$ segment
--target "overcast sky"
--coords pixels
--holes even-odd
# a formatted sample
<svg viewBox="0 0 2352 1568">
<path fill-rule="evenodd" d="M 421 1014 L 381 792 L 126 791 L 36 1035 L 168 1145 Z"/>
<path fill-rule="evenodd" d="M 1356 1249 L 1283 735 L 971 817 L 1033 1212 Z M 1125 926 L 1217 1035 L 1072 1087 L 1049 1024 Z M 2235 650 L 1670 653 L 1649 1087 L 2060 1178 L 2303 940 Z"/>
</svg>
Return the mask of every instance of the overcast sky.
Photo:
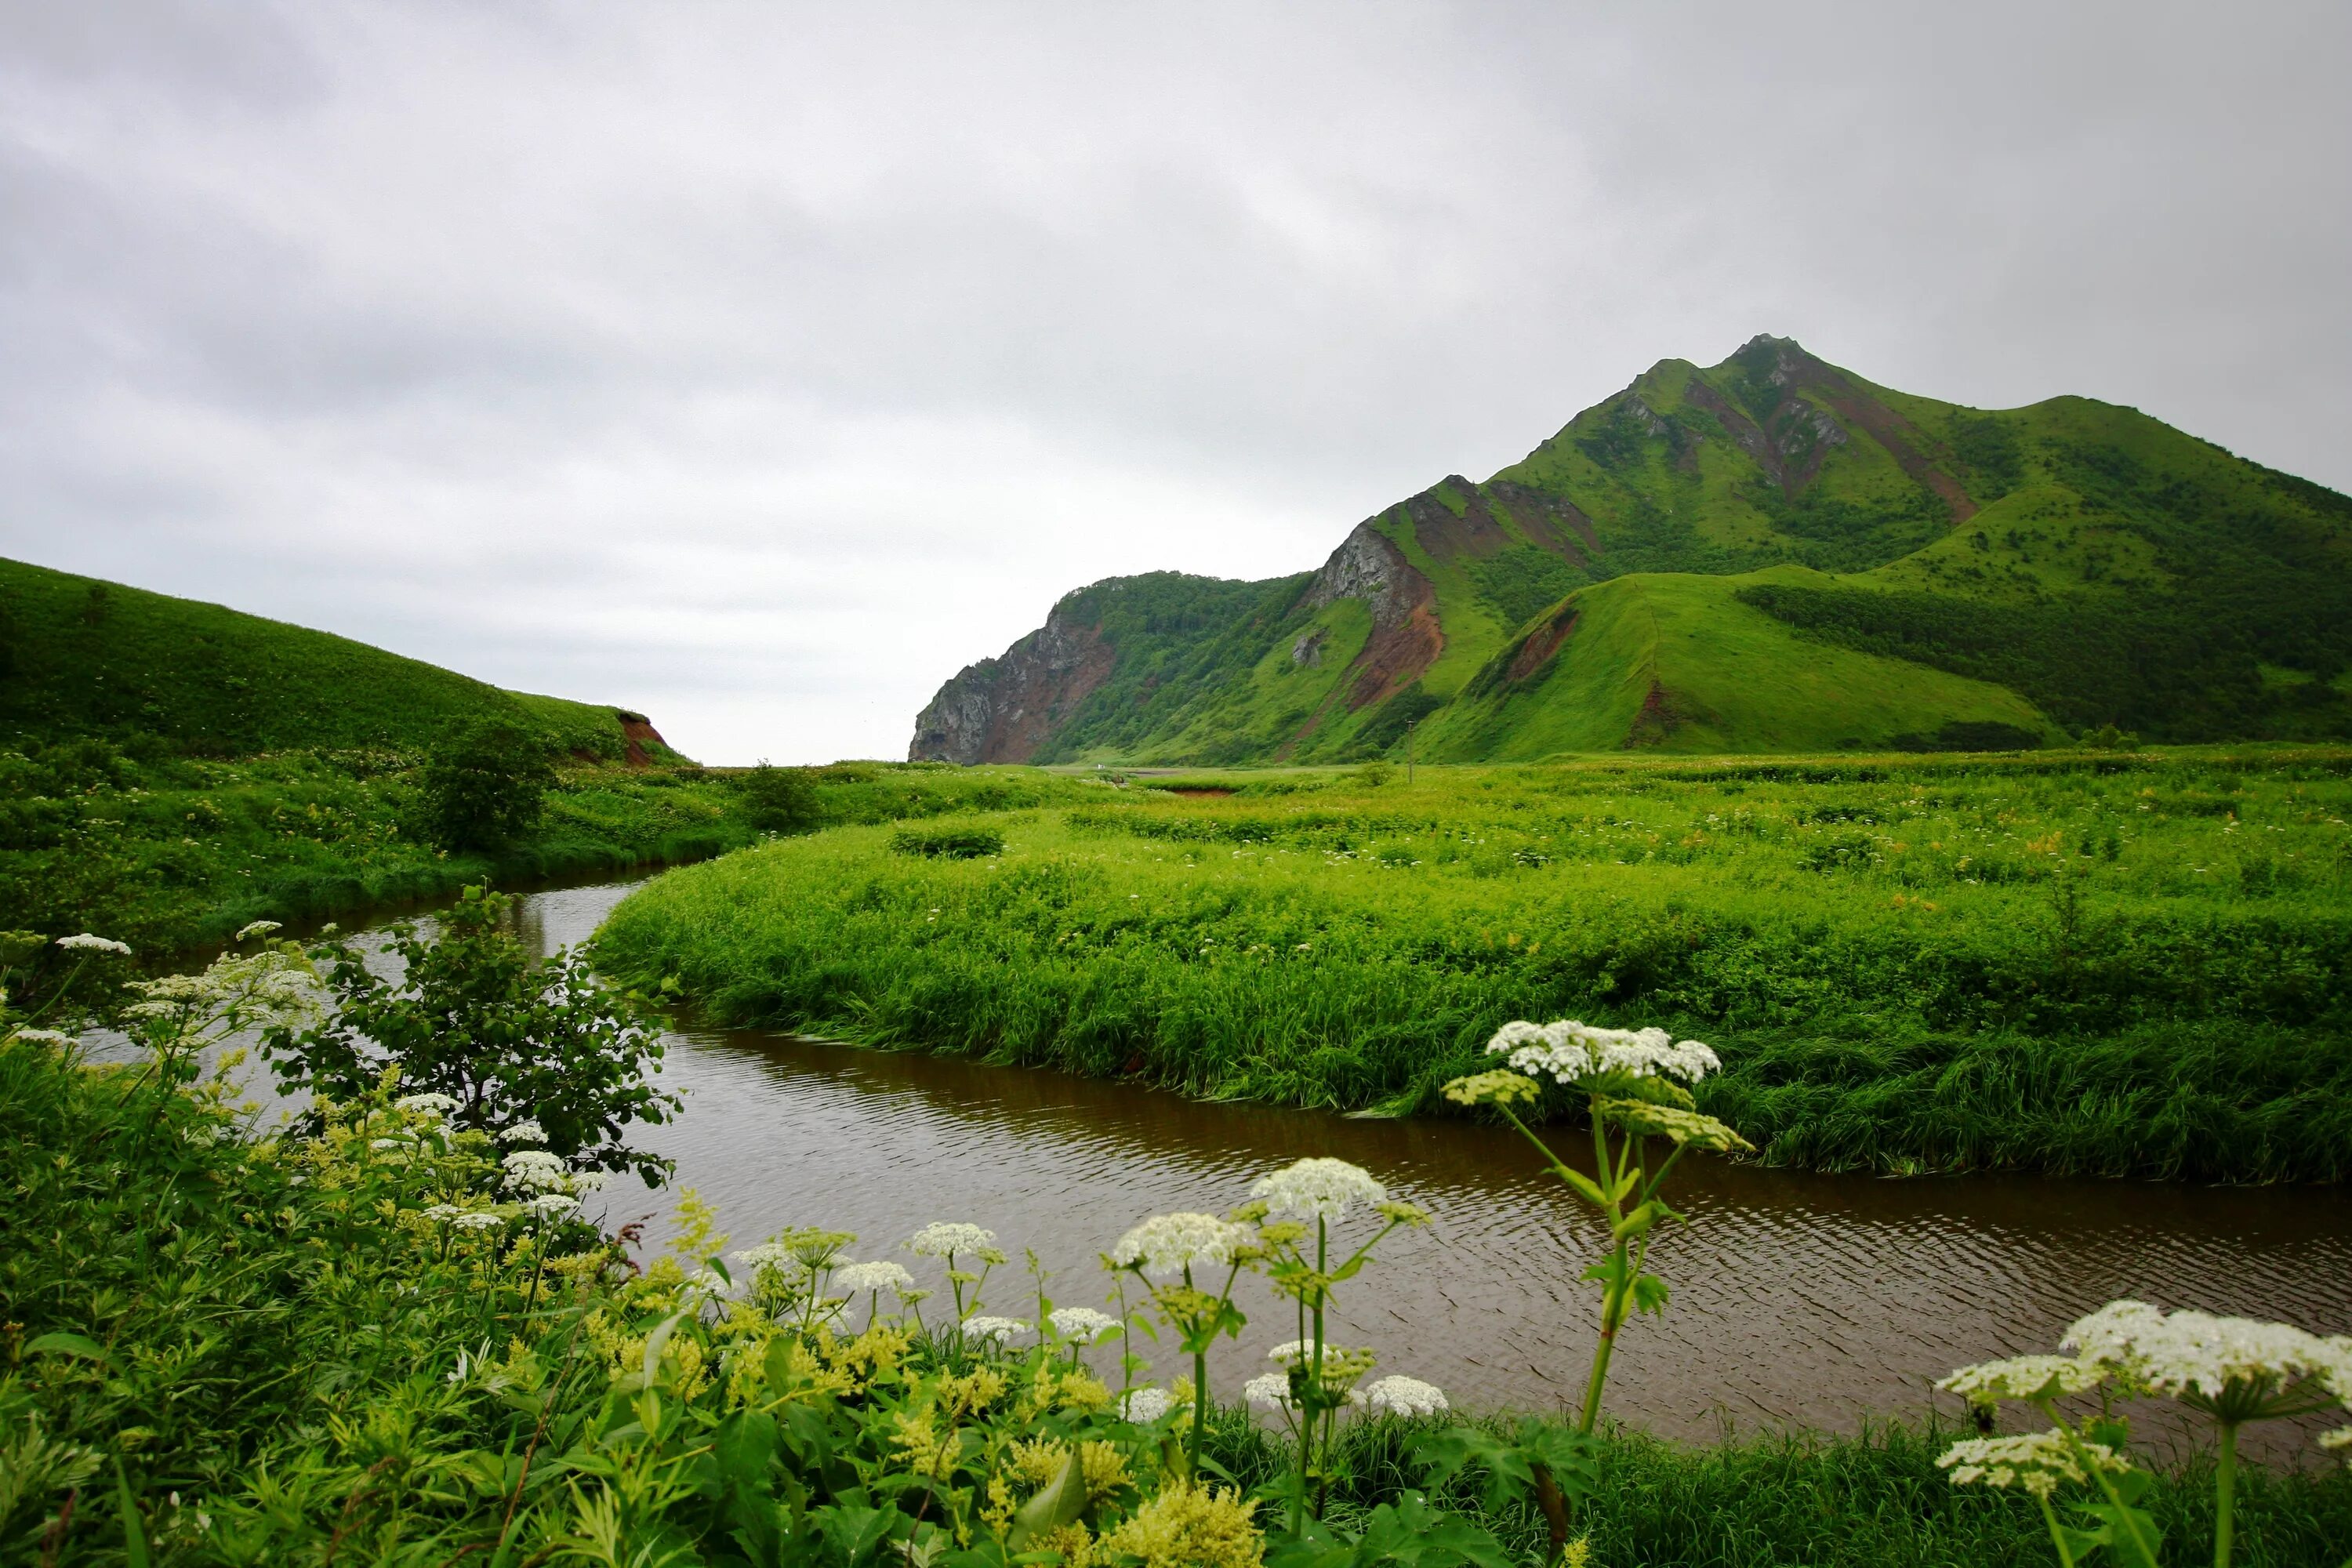
<svg viewBox="0 0 2352 1568">
<path fill-rule="evenodd" d="M 1158 568 L 1257 577 L 1313 567 L 1357 521 L 1453 470 L 1484 478 L 1664 356 L 1713 363 L 1767 330 L 1887 385 L 1989 407 L 2074 392 L 2133 405 L 2262 461 L 2351 489 L 2352 5 L 1566 5 L 541 4 L 0 0 L 0 552 L 338 631 L 506 685 L 644 709 L 681 749 L 712 762 L 903 755 L 916 712 L 948 675 L 1034 627 L 1062 592 L 1103 576 Z"/>
</svg>

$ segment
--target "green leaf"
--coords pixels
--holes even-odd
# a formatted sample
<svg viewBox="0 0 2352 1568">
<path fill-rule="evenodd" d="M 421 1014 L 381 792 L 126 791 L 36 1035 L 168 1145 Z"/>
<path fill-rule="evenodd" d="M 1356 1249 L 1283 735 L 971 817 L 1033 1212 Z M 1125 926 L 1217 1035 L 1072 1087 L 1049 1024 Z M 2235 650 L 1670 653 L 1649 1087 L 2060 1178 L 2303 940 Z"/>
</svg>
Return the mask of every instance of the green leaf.
<svg viewBox="0 0 2352 1568">
<path fill-rule="evenodd" d="M 1609 1205 L 1609 1197 L 1594 1181 L 1565 1164 L 1555 1165 L 1555 1173 L 1580 1196 L 1596 1208 L 1606 1209 Z"/>
<path fill-rule="evenodd" d="M 1074 1446 L 1060 1473 L 1017 1510 L 1005 1537 L 1008 1549 L 1017 1552 L 1034 1542 L 1079 1520 L 1087 1507 L 1087 1496 L 1077 1448 Z"/>
<path fill-rule="evenodd" d="M 1667 1284 L 1661 1277 L 1644 1272 L 1633 1282 L 1632 1298 L 1636 1311 L 1644 1314 L 1661 1313 L 1668 1304 L 1670 1293 Z"/>
<path fill-rule="evenodd" d="M 124 1533 L 126 1559 L 130 1568 L 151 1568 L 152 1555 L 144 1522 L 119 1456 L 115 1461 L 118 1483 L 118 1499 Z"/>
<path fill-rule="evenodd" d="M 67 1331 L 51 1331 L 39 1335 L 25 1345 L 26 1353 L 52 1353 L 81 1358 L 111 1366 L 111 1358 L 103 1347 L 83 1335 Z"/>
</svg>

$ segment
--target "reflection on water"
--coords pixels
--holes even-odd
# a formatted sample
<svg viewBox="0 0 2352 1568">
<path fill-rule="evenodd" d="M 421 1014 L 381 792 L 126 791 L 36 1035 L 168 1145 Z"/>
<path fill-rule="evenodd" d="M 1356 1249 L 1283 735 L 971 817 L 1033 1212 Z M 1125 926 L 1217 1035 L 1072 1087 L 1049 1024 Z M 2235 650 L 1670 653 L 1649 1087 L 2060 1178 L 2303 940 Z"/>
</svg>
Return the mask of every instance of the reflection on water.
<svg viewBox="0 0 2352 1568">
<path fill-rule="evenodd" d="M 885 1256 L 910 1231 L 935 1219 L 968 1220 L 994 1228 L 1010 1252 L 1034 1247 L 1062 1303 L 1093 1302 L 1106 1287 L 1095 1257 L 1138 1218 L 1175 1208 L 1230 1208 L 1259 1173 L 1303 1154 L 1333 1155 L 1364 1165 L 1434 1216 L 1428 1230 L 1391 1237 L 1379 1263 L 1340 1290 L 1342 1333 L 1379 1350 L 1383 1368 L 1436 1381 L 1461 1405 L 1543 1408 L 1575 1399 L 1590 1356 L 1597 1293 L 1576 1275 L 1601 1248 L 1603 1227 L 1532 1166 L 1532 1154 L 1507 1131 L 1448 1121 L 1372 1121 L 1240 1104 L 1207 1104 L 1104 1081 L 740 1031 L 689 1029 L 670 1038 L 665 1080 L 688 1097 L 680 1121 L 640 1135 L 719 1209 L 740 1247 L 786 1226 L 818 1224 L 859 1233 L 858 1257 Z M 1692 1223 L 1663 1233 L 1651 1258 L 1675 1291 L 1669 1312 L 1629 1327 L 1611 1374 L 1611 1411 L 1671 1434 L 1708 1437 L 1727 1417 L 1743 1427 L 1794 1422 L 1846 1430 L 1869 1413 L 1917 1409 L 1942 1372 L 1999 1354 L 2052 1348 L 2067 1321 L 2118 1295 L 2288 1321 L 2320 1332 L 2352 1332 L 2352 1201 L 2334 1189 L 2241 1190 L 1997 1177 L 1883 1182 L 1694 1160 L 1679 1167 L 1672 1197 Z M 524 935 L 545 950 L 583 940 L 627 889 L 621 885 L 534 893 L 517 913 Z M 1242 1343 L 1222 1350 L 1221 1387 L 1294 1331 L 1262 1289 L 1244 1300 L 1254 1321 Z M 1026 1285 L 1016 1270 L 990 1282 L 991 1308 L 1027 1316 Z M 614 1192 L 614 1219 L 635 1195 Z"/>
</svg>

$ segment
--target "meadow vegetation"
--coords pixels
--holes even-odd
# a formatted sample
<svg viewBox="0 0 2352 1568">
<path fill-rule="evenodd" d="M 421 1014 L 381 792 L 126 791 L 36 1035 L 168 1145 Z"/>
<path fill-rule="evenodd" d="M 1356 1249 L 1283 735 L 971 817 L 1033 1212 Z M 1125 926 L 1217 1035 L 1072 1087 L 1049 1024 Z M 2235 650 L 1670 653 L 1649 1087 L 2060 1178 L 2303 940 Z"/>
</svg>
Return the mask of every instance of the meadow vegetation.
<svg viewBox="0 0 2352 1568">
<path fill-rule="evenodd" d="M 0 902 L 9 924 L 53 936 L 89 930 L 112 934 L 152 962 L 223 938 L 257 918 L 302 922 L 401 902 L 448 897 L 467 884 L 525 882 L 709 858 L 774 833 L 827 823 L 878 823 L 1076 798 L 1076 784 L 1045 775 L 884 764 L 726 773 L 678 763 L 635 768 L 556 753 L 539 806 L 524 826 L 490 808 L 485 833 L 448 833 L 450 791 L 436 799 L 430 749 L 299 749 L 235 759 L 209 758 L 83 736 L 0 750 Z M 18 982 L 39 988 L 58 973 L 53 955 Z M 779 791 L 814 808 L 780 811 Z"/>
<path fill-rule="evenodd" d="M 2345 982 L 2352 971 L 2352 754 L 2333 749 L 1762 760 L 1612 760 L 1490 769 L 1236 773 L 1104 784 L 1069 780 L 1083 801 L 943 817 L 934 831 L 1002 835 L 1003 853 L 971 858 L 893 853 L 889 831 L 843 826 L 667 875 L 620 905 L 599 938 L 599 963 L 641 984 L 668 984 L 719 1018 L 1163 1084 L 1190 1093 L 1402 1113 L 1447 1110 L 1439 1091 L 1507 1020 L 1572 1016 L 1598 1024 L 1654 1023 L 1713 1042 L 1725 1068 L 1698 1089 L 1698 1109 L 1730 1124 L 1773 1163 L 1893 1173 L 2003 1168 L 2235 1181 L 2337 1181 L 2352 1173 L 2352 1083 Z"/>
<path fill-rule="evenodd" d="M 269 1131 L 234 1103 L 235 1033 L 263 1026 L 295 1047 L 331 1038 L 336 1019 L 314 966 L 339 957 L 257 933 L 204 973 L 142 984 L 132 1062 L 89 1064 L 67 1035 L 19 1016 L 0 1019 L 0 1155 L 12 1245 L 0 1253 L 0 1556 L 50 1564 L 439 1563 L 992 1568 L 1454 1568 L 1458 1565 L 2011 1563 L 2045 1537 L 2032 1487 L 1954 1488 L 1944 1433 L 1895 1425 L 1838 1441 L 1793 1435 L 1695 1451 L 1617 1430 L 1458 1415 L 1414 1379 L 1369 1380 L 1373 1356 L 1323 1344 L 1319 1308 L 1333 1289 L 1377 1290 L 1371 1246 L 1417 1215 L 1356 1167 L 1313 1160 L 1268 1174 L 1233 1216 L 1161 1215 L 1118 1241 L 1108 1280 L 1016 1273 L 993 1233 L 950 1220 L 900 1239 L 801 1228 L 734 1250 L 689 1192 L 667 1254 L 642 1257 L 635 1230 L 593 1215 L 610 1137 L 410 1084 L 452 1040 L 407 1039 L 361 1093 L 314 1102 L 301 1125 Z M 1239 1405 L 1148 1362 L 1148 1320 L 1239 1334 L 1247 1322 L 1193 1287 L 1196 1267 L 1261 1268 L 1315 1323 L 1311 1355 L 1284 1345 Z M 2331 1563 L 2352 1526 L 2352 1485 L 2336 1471 L 2242 1478 L 2232 1515 L 2244 1564 Z M 417 954 L 414 1001 L 428 1014 L 530 1009 L 489 926 Z M 2181 1542 L 2210 1538 L 2216 1520 L 2205 1473 L 2137 1473 L 2136 1526 Z M 1321 1423 L 1321 1442 L 1288 1442 L 1252 1409 Z M 628 1018 L 636 1003 L 608 992 L 582 1003 Z M 577 990 L 560 966 L 547 992 Z"/>
</svg>

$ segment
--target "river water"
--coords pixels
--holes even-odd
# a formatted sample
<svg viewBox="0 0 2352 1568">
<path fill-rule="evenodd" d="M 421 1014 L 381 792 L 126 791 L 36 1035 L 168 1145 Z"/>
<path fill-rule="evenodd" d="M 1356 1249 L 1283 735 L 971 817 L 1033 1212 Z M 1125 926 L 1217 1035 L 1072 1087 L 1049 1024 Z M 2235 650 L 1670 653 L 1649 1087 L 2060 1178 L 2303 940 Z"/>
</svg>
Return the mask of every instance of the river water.
<svg viewBox="0 0 2352 1568">
<path fill-rule="evenodd" d="M 740 1247 L 786 1226 L 819 1225 L 859 1233 L 858 1257 L 907 1257 L 895 1244 L 930 1220 L 968 1220 L 994 1229 L 1015 1260 L 1034 1247 L 1060 1304 L 1095 1303 L 1108 1286 L 1096 1257 L 1137 1219 L 1174 1209 L 1223 1210 L 1244 1201 L 1254 1177 L 1302 1155 L 1331 1155 L 1362 1165 L 1433 1215 L 1428 1229 L 1391 1236 L 1372 1266 L 1340 1289 L 1342 1340 L 1376 1348 L 1383 1370 L 1425 1377 L 1470 1407 L 1556 1408 L 1579 1397 L 1593 1342 L 1597 1291 L 1577 1276 L 1602 1249 L 1606 1230 L 1548 1175 L 1510 1131 L 1447 1121 L 1375 1120 L 1183 1098 L 1102 1080 L 739 1030 L 686 1028 L 670 1039 L 665 1078 L 687 1097 L 681 1120 L 645 1135 L 720 1213 Z M 1873 1415 L 1920 1412 L 1945 1371 L 2000 1354 L 2051 1349 L 2069 1321 L 2118 1296 L 2294 1322 L 2317 1332 L 2352 1332 L 2352 1195 L 2334 1188 L 2246 1189 L 1992 1176 L 1892 1180 L 1793 1172 L 1695 1157 L 1678 1167 L 1671 1197 L 1690 1222 L 1662 1234 L 1651 1260 L 1674 1290 L 1668 1311 L 1628 1328 L 1610 1373 L 1612 1414 L 1680 1437 L 1792 1425 L 1849 1431 Z M 521 931 L 543 951 L 584 940 L 629 888 L 628 884 L 535 893 L 518 910 Z M 1294 1329 L 1263 1289 L 1243 1295 L 1252 1327 L 1220 1354 L 1219 1384 L 1265 1368 L 1263 1353 Z M 1015 1271 L 989 1282 L 991 1310 L 1027 1316 L 1029 1286 Z"/>
</svg>

